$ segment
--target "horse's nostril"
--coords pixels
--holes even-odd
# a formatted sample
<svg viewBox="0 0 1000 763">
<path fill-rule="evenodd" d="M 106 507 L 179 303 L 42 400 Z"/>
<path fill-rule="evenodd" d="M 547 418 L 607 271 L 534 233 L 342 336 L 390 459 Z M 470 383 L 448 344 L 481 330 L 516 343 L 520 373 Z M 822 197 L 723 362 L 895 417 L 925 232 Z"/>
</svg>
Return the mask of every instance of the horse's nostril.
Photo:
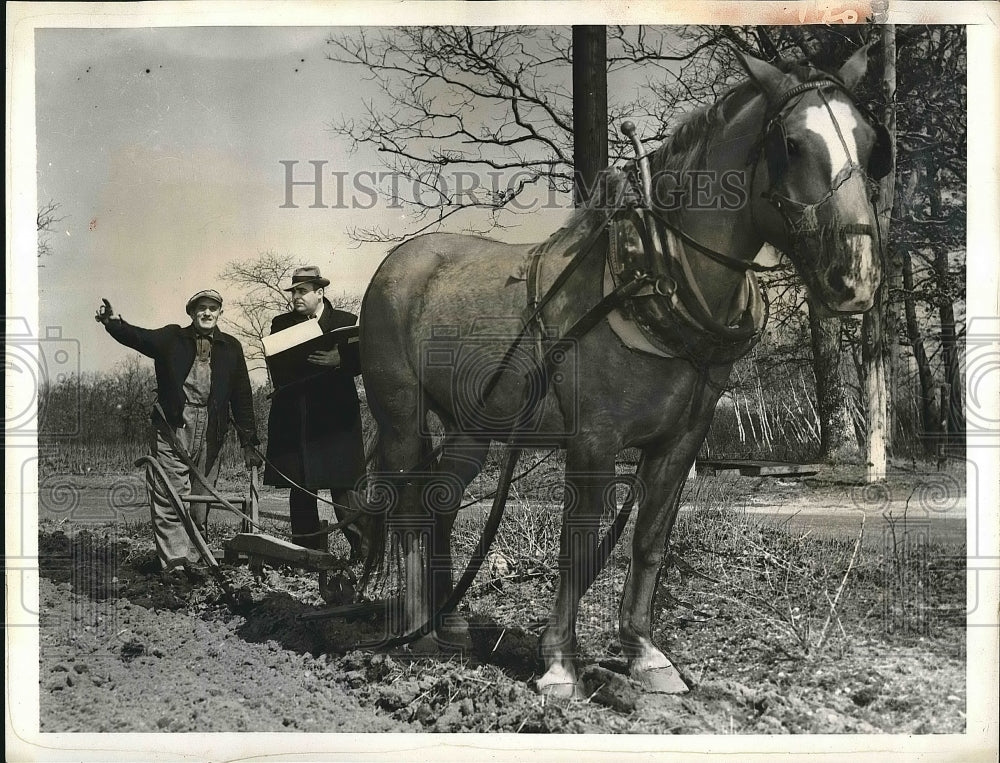
<svg viewBox="0 0 1000 763">
<path fill-rule="evenodd" d="M 847 286 L 844 276 L 845 272 L 838 268 L 831 271 L 829 277 L 829 282 L 832 288 L 841 294 L 843 300 L 849 300 L 853 298 L 855 293 L 854 288 Z"/>
</svg>

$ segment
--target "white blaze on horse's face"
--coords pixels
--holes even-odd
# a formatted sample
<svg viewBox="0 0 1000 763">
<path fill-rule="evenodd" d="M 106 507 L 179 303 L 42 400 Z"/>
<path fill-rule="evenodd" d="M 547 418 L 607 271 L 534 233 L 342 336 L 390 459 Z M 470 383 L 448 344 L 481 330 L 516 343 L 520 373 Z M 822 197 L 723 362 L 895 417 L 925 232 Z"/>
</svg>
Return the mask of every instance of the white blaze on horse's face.
<svg viewBox="0 0 1000 763">
<path fill-rule="evenodd" d="M 849 104 L 839 100 L 831 100 L 828 107 L 824 105 L 811 106 L 805 110 L 804 127 L 818 135 L 825 146 L 830 160 L 830 179 L 832 183 L 845 166 L 851 164 L 858 164 L 858 150 L 854 134 L 854 130 L 858 123 L 853 110 Z"/>
</svg>

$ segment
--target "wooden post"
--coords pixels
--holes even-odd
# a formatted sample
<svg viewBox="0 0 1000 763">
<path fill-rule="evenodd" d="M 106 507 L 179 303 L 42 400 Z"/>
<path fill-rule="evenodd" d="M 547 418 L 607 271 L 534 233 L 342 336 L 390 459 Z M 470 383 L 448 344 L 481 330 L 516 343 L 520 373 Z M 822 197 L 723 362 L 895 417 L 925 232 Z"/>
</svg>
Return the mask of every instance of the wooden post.
<svg viewBox="0 0 1000 763">
<path fill-rule="evenodd" d="M 607 107 L 607 78 L 606 65 L 607 55 L 606 28 L 602 26 L 573 26 L 573 111 L 574 133 L 574 204 L 581 207 L 590 196 L 599 173 L 608 166 Z"/>
</svg>

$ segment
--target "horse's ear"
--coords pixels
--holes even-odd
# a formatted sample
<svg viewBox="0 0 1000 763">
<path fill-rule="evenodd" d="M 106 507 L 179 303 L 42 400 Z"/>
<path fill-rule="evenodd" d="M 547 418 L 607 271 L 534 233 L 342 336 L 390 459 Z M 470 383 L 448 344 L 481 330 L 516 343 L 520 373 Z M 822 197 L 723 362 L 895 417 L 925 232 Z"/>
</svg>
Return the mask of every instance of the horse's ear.
<svg viewBox="0 0 1000 763">
<path fill-rule="evenodd" d="M 784 80 L 786 75 L 778 68 L 762 60 L 745 55 L 734 48 L 733 53 L 752 81 L 770 98 L 779 94 L 783 89 Z"/>
<path fill-rule="evenodd" d="M 863 77 L 867 71 L 868 65 L 868 51 L 871 44 L 866 44 L 856 51 L 840 69 L 838 75 L 841 80 L 849 90 L 853 90 Z"/>
</svg>

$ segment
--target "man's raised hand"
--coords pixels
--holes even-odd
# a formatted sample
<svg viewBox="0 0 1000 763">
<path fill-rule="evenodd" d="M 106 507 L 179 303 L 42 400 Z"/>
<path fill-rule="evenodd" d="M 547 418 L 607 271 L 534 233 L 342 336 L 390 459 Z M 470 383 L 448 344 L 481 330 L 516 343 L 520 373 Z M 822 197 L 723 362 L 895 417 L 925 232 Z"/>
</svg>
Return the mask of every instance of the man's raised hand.
<svg viewBox="0 0 1000 763">
<path fill-rule="evenodd" d="M 114 316 L 114 311 L 108 299 L 102 298 L 103 305 L 99 307 L 95 315 L 95 320 L 106 325 L 109 320 Z"/>
</svg>

